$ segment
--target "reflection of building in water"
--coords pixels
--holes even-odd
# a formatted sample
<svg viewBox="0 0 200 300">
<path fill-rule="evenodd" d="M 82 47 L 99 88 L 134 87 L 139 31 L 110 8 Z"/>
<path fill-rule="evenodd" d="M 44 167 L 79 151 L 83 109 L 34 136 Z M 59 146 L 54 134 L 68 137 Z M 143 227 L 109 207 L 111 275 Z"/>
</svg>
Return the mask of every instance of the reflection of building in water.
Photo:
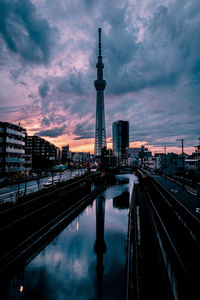
<svg viewBox="0 0 200 300">
<path fill-rule="evenodd" d="M 103 197 L 99 197 L 96 201 L 96 239 L 94 248 L 97 255 L 97 264 L 96 268 L 98 284 L 98 299 L 102 299 L 102 281 L 104 269 L 103 262 L 103 256 L 106 251 L 106 245 L 104 239 L 104 230 L 105 210 L 105 198 Z"/>
<path fill-rule="evenodd" d="M 24 289 L 24 269 L 21 271 L 14 277 L 13 282 L 13 286 L 18 292 L 23 293 Z"/>
<path fill-rule="evenodd" d="M 116 176 L 116 184 L 119 185 L 125 184 L 129 184 L 129 178 Z"/>
<path fill-rule="evenodd" d="M 113 207 L 120 209 L 128 209 L 129 207 L 129 197 L 130 195 L 128 190 L 124 191 L 123 191 L 121 195 L 120 193 L 120 195 L 113 198 Z"/>
</svg>

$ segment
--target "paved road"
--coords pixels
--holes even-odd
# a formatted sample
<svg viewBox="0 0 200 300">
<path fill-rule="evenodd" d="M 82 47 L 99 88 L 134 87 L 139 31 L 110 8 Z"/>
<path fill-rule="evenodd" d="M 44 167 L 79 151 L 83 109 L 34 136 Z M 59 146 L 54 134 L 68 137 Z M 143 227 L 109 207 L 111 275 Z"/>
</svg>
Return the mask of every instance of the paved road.
<svg viewBox="0 0 200 300">
<path fill-rule="evenodd" d="M 190 192 L 185 190 L 185 189 L 178 185 L 170 181 L 165 179 L 164 177 L 158 176 L 152 176 L 155 180 L 159 182 L 168 192 L 172 195 L 182 204 L 200 221 L 200 198 Z"/>
<path fill-rule="evenodd" d="M 0 202 L 6 202 L 11 201 L 15 202 L 17 197 L 18 185 L 16 184 L 12 184 L 14 185 L 9 185 L 0 189 Z M 52 178 L 53 177 L 49 176 L 40 179 L 40 184 L 39 188 L 36 180 L 28 181 L 27 184 L 27 194 L 38 191 L 38 189 L 42 189 L 42 188 L 50 186 L 52 183 Z M 54 176 L 54 181 L 55 183 L 61 181 L 66 181 L 77 176 L 79 176 L 83 174 L 87 171 L 87 169 L 83 169 L 81 170 L 74 170 L 70 172 L 68 170 L 60 174 L 61 173 L 55 173 Z M 21 197 L 24 193 L 25 187 L 25 183 L 20 183 L 19 188 L 19 193 Z"/>
</svg>

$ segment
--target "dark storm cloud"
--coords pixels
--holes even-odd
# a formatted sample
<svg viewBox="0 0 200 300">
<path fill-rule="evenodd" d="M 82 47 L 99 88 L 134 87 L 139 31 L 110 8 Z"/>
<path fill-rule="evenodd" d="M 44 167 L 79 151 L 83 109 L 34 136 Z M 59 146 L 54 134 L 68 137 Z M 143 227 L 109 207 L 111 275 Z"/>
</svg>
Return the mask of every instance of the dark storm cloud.
<svg viewBox="0 0 200 300">
<path fill-rule="evenodd" d="M 112 32 L 107 38 L 109 47 L 105 49 L 105 55 L 107 55 L 106 62 L 107 70 L 105 70 L 105 76 L 108 76 L 110 85 L 108 87 L 108 92 L 112 94 L 122 94 L 140 90 L 150 87 L 172 86 L 177 83 L 178 77 L 180 73 L 180 67 L 176 68 L 176 65 L 170 64 L 169 58 L 167 61 L 167 52 L 157 44 L 157 49 L 152 49 L 152 46 L 145 42 L 136 42 L 132 32 L 126 32 L 125 28 L 121 30 L 120 37 L 113 39 Z M 122 44 L 118 47 L 119 39 Z"/>
<path fill-rule="evenodd" d="M 57 90 L 61 93 L 68 94 L 74 93 L 78 95 L 85 94 L 85 84 L 83 75 L 79 72 L 75 73 L 71 73 L 67 75 L 61 79 L 57 86 Z"/>
<path fill-rule="evenodd" d="M 173 96 L 166 92 L 166 95 L 161 94 L 161 96 L 157 95 L 157 97 L 148 90 L 146 93 L 148 97 L 143 93 L 136 96 L 123 97 L 120 99 L 116 99 L 115 106 L 111 101 L 107 104 L 106 115 L 107 136 L 111 136 L 112 122 L 121 119 L 129 121 L 130 133 L 130 141 L 142 141 L 152 145 L 159 146 L 165 145 L 168 146 L 172 145 L 177 146 L 176 139 L 181 137 L 186 139 L 188 143 L 193 144 L 195 136 L 199 137 L 200 119 L 199 117 L 200 113 L 200 107 L 196 101 L 192 101 L 191 94 L 188 102 L 184 97 L 185 90 L 181 91 L 181 89 L 176 91 L 176 101 Z M 197 104 L 191 107 L 192 102 Z"/>
<path fill-rule="evenodd" d="M 1 113 L 4 114 L 13 112 L 17 112 L 22 108 L 19 106 L 13 106 L 7 107 L 9 106 L 3 106 L 5 107 L 1 107 Z"/>
<path fill-rule="evenodd" d="M 63 134 L 65 129 L 66 129 L 66 125 L 61 126 L 63 127 L 56 127 L 51 129 L 38 132 L 35 133 L 35 135 L 40 136 L 55 137 L 61 136 Z"/>
<path fill-rule="evenodd" d="M 193 1 L 191 1 L 189 6 L 187 1 L 176 1 L 165 6 L 161 5 L 156 7 L 154 12 L 143 24 L 145 29 L 143 38 L 138 42 L 136 38 L 136 31 L 127 23 L 125 10 L 121 9 L 121 15 L 119 18 L 119 26 L 113 26 L 113 20 L 111 17 L 109 23 L 111 27 L 108 33 L 103 32 L 103 39 L 104 43 L 103 52 L 105 67 L 104 73 L 107 80 L 107 86 L 105 92 L 108 95 L 107 102 L 111 94 L 113 99 L 105 105 L 107 122 L 108 136 L 111 134 L 111 125 L 114 120 L 120 119 L 129 120 L 130 124 L 131 141 L 146 141 L 150 144 L 158 145 L 170 145 L 177 146 L 176 138 L 183 136 L 191 143 L 195 136 L 199 136 L 200 121 L 199 117 L 200 111 L 199 101 L 200 61 L 199 42 L 200 29 L 198 23 L 200 16 L 200 5 Z M 125 94 L 134 92 L 132 98 L 125 99 Z M 91 67 L 94 66 L 95 56 L 91 60 Z M 121 94 L 122 99 L 114 98 Z M 116 12 L 108 10 L 111 14 Z M 143 90 L 147 91 L 143 95 Z"/>
<path fill-rule="evenodd" d="M 109 32 L 103 32 L 103 52 L 105 67 L 105 78 L 109 80 L 106 90 L 108 94 L 121 94 L 153 87 L 159 88 L 166 87 L 172 87 L 179 83 L 183 74 L 188 73 L 199 72 L 200 68 L 200 54 L 198 50 L 198 37 L 200 33 L 198 22 L 192 22 L 190 14 L 187 14 L 187 6 L 183 7 L 182 2 L 176 1 L 176 10 L 174 10 L 175 4 L 168 7 L 162 5 L 157 7 L 154 13 L 149 19 L 144 21 L 145 34 L 142 40 L 138 42 L 138 28 L 129 24 L 127 20 L 128 13 L 126 7 L 119 8 L 115 7 L 103 12 L 101 18 L 107 21 L 110 27 Z M 199 16 L 199 12 L 193 0 L 190 6 L 195 6 L 192 11 L 193 15 Z M 93 67 L 96 60 L 95 53 L 91 59 L 91 67 Z"/>
<path fill-rule="evenodd" d="M 37 92 L 33 92 L 27 96 L 30 98 L 35 99 L 38 97 L 38 93 Z"/>
<path fill-rule="evenodd" d="M 92 8 L 93 8 L 96 1 L 94 0 L 84 0 L 84 2 L 87 8 L 91 9 Z"/>
<path fill-rule="evenodd" d="M 92 124 L 88 123 L 88 119 L 87 121 L 81 122 L 80 121 L 78 125 L 76 125 L 76 127 L 73 133 L 78 136 L 73 140 L 79 140 L 93 138 L 94 136 L 94 124 Z"/>
<path fill-rule="evenodd" d="M 50 89 L 49 86 L 48 82 L 46 80 L 45 79 L 41 85 L 40 85 L 38 89 L 39 93 L 42 98 L 46 98 L 47 95 Z"/>
<path fill-rule="evenodd" d="M 10 76 L 13 81 L 17 81 L 23 71 L 23 69 L 22 68 L 14 69 L 14 68 L 10 70 Z"/>
<path fill-rule="evenodd" d="M 81 98 L 74 99 L 71 101 L 70 110 L 72 114 L 78 114 L 81 118 L 89 113 L 94 113 L 95 106 L 93 101 L 93 103 L 91 103 L 90 104 L 89 99 L 79 97 Z"/>
<path fill-rule="evenodd" d="M 86 135 L 85 133 L 85 135 L 74 138 L 73 140 L 82 140 L 87 139 L 94 138 L 94 133 L 93 135 L 91 134 Z"/>
<path fill-rule="evenodd" d="M 41 103 L 39 99 L 34 99 L 29 105 L 25 105 L 21 106 L 21 109 L 20 110 L 24 119 L 28 119 L 31 116 L 38 116 L 40 114 L 41 108 Z"/>
<path fill-rule="evenodd" d="M 22 89 L 23 82 L 29 84 L 26 90 L 32 99 L 32 104 L 28 104 L 24 117 L 31 111 L 33 115 L 37 113 L 42 126 L 62 126 L 68 120 L 75 125 L 78 121 L 81 125 L 76 127 L 74 132 L 77 140 L 94 137 L 96 96 L 93 82 L 96 78 L 97 46 L 97 28 L 102 26 L 102 44 L 104 68 L 104 76 L 107 83 L 105 91 L 105 109 L 107 137 L 111 137 L 111 127 L 113 122 L 120 119 L 129 120 L 131 141 L 142 141 L 157 145 L 170 144 L 176 145 L 176 137 L 182 137 L 192 140 L 195 135 L 199 136 L 200 122 L 199 118 L 200 112 L 199 98 L 200 94 L 200 57 L 199 44 L 200 28 L 199 24 L 200 16 L 200 2 L 196 0 L 134 1 L 125 0 L 119 3 L 115 0 L 106 1 L 80 0 L 75 1 L 71 0 L 56 1 L 52 0 L 36 1 L 32 4 L 30 0 L 14 1 L 1 0 L 0 9 L 3 14 L 0 25 L 0 44 L 5 51 L 5 45 L 25 61 L 29 61 L 24 55 L 24 51 L 31 54 L 31 61 L 42 63 L 49 61 L 53 30 L 49 24 L 56 24 L 62 38 L 55 44 L 51 69 L 41 66 L 35 70 L 27 64 L 26 79 L 24 75 L 24 68 L 20 69 L 13 59 L 14 65 L 10 66 L 10 78 Z M 37 100 L 38 96 L 38 81 L 41 77 L 45 79 L 39 88 L 41 99 Z M 87 128 L 87 124 L 82 124 L 82 119 L 87 119 L 91 127 Z M 65 116 L 65 120 L 60 117 L 63 109 Z M 32 38 L 38 33 L 37 42 Z M 40 54 L 49 58 L 45 61 Z M 42 16 L 42 20 L 38 17 L 37 12 Z M 30 30 L 34 24 L 35 31 Z M 40 38 L 43 42 L 41 48 Z M 32 80 L 33 88 L 30 87 Z"/>
<path fill-rule="evenodd" d="M 53 124 L 57 124 L 58 125 L 65 122 L 66 121 L 66 117 L 58 114 L 59 113 L 55 113 L 55 111 L 54 111 L 50 113 L 48 117 L 49 117 L 49 119 Z"/>
<path fill-rule="evenodd" d="M 51 120 L 50 122 L 49 118 L 45 117 L 41 120 L 41 125 L 48 126 L 51 124 Z"/>
<path fill-rule="evenodd" d="M 47 64 L 49 62 L 50 54 L 50 49 L 52 45 L 52 39 L 54 35 L 55 30 L 50 27 L 46 19 L 40 19 L 36 12 L 36 8 L 32 2 L 28 0 L 17 0 L 13 1 L 9 0 L 1 0 L 0 5 L 1 16 L 0 21 L 0 31 L 1 37 L 4 41 L 10 51 L 18 55 L 23 61 L 31 63 L 43 64 Z"/>
</svg>

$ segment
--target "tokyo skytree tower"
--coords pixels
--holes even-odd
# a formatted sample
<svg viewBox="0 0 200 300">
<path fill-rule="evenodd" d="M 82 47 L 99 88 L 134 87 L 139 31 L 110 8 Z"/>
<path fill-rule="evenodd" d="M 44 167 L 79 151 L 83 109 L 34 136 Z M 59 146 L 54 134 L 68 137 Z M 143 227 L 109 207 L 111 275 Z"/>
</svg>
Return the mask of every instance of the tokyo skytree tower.
<svg viewBox="0 0 200 300">
<path fill-rule="evenodd" d="M 101 50 L 101 28 L 98 29 L 99 39 L 99 50 L 98 61 L 96 65 L 97 71 L 97 80 L 93 81 L 97 92 L 96 99 L 96 118 L 95 139 L 95 155 L 101 155 L 101 149 L 106 146 L 106 137 L 105 122 L 104 101 L 104 90 L 106 86 L 106 82 L 103 78 L 103 71 L 104 65 L 102 61 Z"/>
</svg>

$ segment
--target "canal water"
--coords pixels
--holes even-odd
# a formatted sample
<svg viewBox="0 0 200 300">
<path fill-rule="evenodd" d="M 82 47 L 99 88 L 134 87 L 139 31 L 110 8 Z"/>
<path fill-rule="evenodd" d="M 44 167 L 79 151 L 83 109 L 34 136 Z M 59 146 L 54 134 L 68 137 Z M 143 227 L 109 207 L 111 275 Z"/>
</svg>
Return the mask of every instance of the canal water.
<svg viewBox="0 0 200 300">
<path fill-rule="evenodd" d="M 90 205 L 75 219 L 45 248 L 22 270 L 18 274 L 3 290 L 3 299 L 27 299 L 70 300 L 79 299 L 83 300 L 102 299 L 123 299 L 125 272 L 125 255 L 128 224 L 128 207 L 134 183 L 137 179 L 135 175 L 131 174 L 125 174 L 123 175 L 116 175 L 116 184 L 110 186 Z"/>
</svg>

